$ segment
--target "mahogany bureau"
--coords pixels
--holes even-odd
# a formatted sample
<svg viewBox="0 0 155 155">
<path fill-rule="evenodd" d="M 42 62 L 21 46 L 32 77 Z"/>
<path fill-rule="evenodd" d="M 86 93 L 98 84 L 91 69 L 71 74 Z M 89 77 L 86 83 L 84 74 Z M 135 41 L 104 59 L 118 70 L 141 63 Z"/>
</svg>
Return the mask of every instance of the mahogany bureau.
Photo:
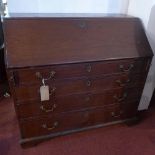
<svg viewBox="0 0 155 155">
<path fill-rule="evenodd" d="M 57 136 L 84 130 L 132 120 L 136 117 L 139 102 L 153 55 L 140 20 L 137 18 L 117 15 L 111 16 L 84 14 L 75 14 L 76 16 L 69 14 L 13 14 L 8 18 L 4 18 L 5 49 L 7 72 L 11 90 L 14 100 L 14 104 L 19 124 L 21 135 L 21 144 L 25 145 L 38 142 L 49 138 Z"/>
</svg>

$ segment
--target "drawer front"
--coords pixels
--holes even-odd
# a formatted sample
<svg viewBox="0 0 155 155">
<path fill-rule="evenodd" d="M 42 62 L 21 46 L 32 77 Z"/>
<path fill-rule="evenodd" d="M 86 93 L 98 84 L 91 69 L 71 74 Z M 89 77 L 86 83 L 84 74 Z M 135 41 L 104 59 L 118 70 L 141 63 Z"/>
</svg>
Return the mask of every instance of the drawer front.
<svg viewBox="0 0 155 155">
<path fill-rule="evenodd" d="M 136 116 L 138 109 L 139 101 L 131 101 L 130 103 L 130 101 L 126 104 L 117 104 L 112 106 L 108 106 L 106 109 L 106 117 L 107 115 L 106 121 L 109 122 L 115 121 L 118 120 L 131 119 L 131 118 Z"/>
<path fill-rule="evenodd" d="M 44 135 L 71 130 L 79 129 L 85 127 L 101 124 L 114 121 L 125 119 L 129 117 L 133 117 L 136 113 L 137 109 L 137 103 L 134 105 L 132 102 L 133 107 L 129 109 L 132 111 L 132 115 L 131 113 L 127 113 L 125 116 L 124 113 L 126 113 L 126 109 L 120 106 L 121 105 L 110 106 L 112 107 L 98 109 L 80 112 L 74 112 L 72 113 L 55 115 L 44 117 L 39 118 L 26 121 L 21 121 L 20 123 L 22 138 L 27 138 Z"/>
<path fill-rule="evenodd" d="M 47 67 L 41 67 L 39 68 L 37 67 L 33 69 L 32 68 L 28 69 L 24 69 L 16 70 L 14 72 L 14 76 L 16 84 L 29 84 L 31 85 L 33 83 L 41 84 L 43 78 L 46 79 L 51 82 L 56 79 L 62 79 L 78 77 L 83 77 L 88 76 L 86 77 L 93 76 L 99 76 L 107 74 L 122 73 L 126 72 L 135 73 L 141 73 L 147 71 L 150 60 L 149 62 L 147 59 L 133 60 L 131 59 L 132 60 L 107 61 L 109 62 L 97 62 L 87 63 L 77 64 L 59 65 Z"/>
<path fill-rule="evenodd" d="M 140 87 L 141 88 L 127 89 L 128 90 L 120 89 L 116 89 L 103 92 L 104 93 L 94 94 L 89 93 L 83 94 L 79 94 L 66 96 L 58 97 L 49 101 L 46 101 L 42 102 L 38 100 L 32 101 L 28 101 L 21 104 L 16 105 L 17 114 L 19 118 L 35 117 L 35 116 L 51 114 L 66 112 L 72 111 L 76 111 L 93 108 L 96 107 L 101 107 L 113 104 L 117 104 L 120 103 L 124 104 L 127 102 L 136 101 L 136 99 L 138 103 L 142 92 L 142 88 Z"/>
<path fill-rule="evenodd" d="M 64 115 L 54 115 L 40 118 L 31 120 L 32 121 L 24 121 L 20 123 L 22 138 L 26 138 L 38 136 L 45 135 L 52 133 L 75 129 L 85 127 L 89 124 L 89 113 L 87 112 L 78 112 L 76 113 L 71 113 Z"/>
<path fill-rule="evenodd" d="M 59 96 L 62 96 L 74 94 L 85 92 L 102 92 L 105 90 L 116 88 L 121 88 L 134 87 L 138 86 L 143 85 L 145 80 L 145 76 L 138 76 L 140 75 L 131 76 L 127 74 L 123 74 L 123 75 L 110 76 L 106 76 L 103 78 L 98 78 L 94 79 L 90 78 L 86 78 L 77 80 L 70 80 L 54 82 L 49 84 L 50 88 L 51 98 Z M 39 92 L 40 86 L 23 86 L 21 87 L 16 87 L 15 90 L 16 99 L 18 102 L 27 100 L 36 99 L 40 99 L 40 94 Z"/>
</svg>

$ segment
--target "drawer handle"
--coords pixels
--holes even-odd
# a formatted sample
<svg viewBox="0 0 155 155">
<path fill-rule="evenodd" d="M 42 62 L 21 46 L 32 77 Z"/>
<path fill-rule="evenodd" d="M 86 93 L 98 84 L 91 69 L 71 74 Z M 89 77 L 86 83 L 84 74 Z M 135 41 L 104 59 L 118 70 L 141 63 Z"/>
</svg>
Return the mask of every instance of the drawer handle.
<svg viewBox="0 0 155 155">
<path fill-rule="evenodd" d="M 91 65 L 87 65 L 86 68 L 87 72 L 89 72 L 90 73 L 92 69 Z"/>
<path fill-rule="evenodd" d="M 42 126 L 45 130 L 46 129 L 50 131 L 54 129 L 58 126 L 59 123 L 57 122 L 53 122 L 55 123 L 51 126 L 53 127 L 48 127 L 47 124 L 43 124 Z"/>
<path fill-rule="evenodd" d="M 91 85 L 91 81 L 89 79 L 86 84 L 89 88 Z"/>
<path fill-rule="evenodd" d="M 133 64 L 130 64 L 128 68 L 129 69 L 125 69 L 124 65 L 120 65 L 119 67 L 122 72 L 128 72 L 132 70 L 134 66 Z"/>
<path fill-rule="evenodd" d="M 50 95 L 54 94 L 55 90 L 56 92 L 56 87 L 53 87 L 50 91 Z"/>
<path fill-rule="evenodd" d="M 130 82 L 132 81 L 129 79 L 128 79 L 124 82 L 123 82 L 120 80 L 116 80 L 116 83 L 118 83 L 120 87 L 123 87 Z"/>
<path fill-rule="evenodd" d="M 115 117 L 113 116 L 115 116 L 115 112 L 111 112 L 111 116 Z"/>
<path fill-rule="evenodd" d="M 121 110 L 119 115 L 116 115 L 115 112 L 111 112 L 111 116 L 116 118 L 121 116 L 121 114 L 125 113 Z"/>
<path fill-rule="evenodd" d="M 50 75 L 46 78 L 44 78 L 40 72 L 36 72 L 36 77 L 40 79 L 44 79 L 45 81 L 49 80 L 55 76 L 56 72 L 54 71 L 52 71 L 48 74 Z"/>
<path fill-rule="evenodd" d="M 51 109 L 47 109 L 43 106 L 44 105 L 40 106 L 40 108 L 43 112 L 50 113 L 48 112 L 53 112 L 54 110 L 57 106 L 56 104 L 53 104 Z"/>
<path fill-rule="evenodd" d="M 125 93 L 124 92 L 123 97 L 119 97 L 116 95 L 115 95 L 112 97 L 118 101 L 116 102 L 121 102 L 125 100 L 127 97 L 127 93 Z"/>
<path fill-rule="evenodd" d="M 116 115 L 115 112 L 111 112 L 111 116 L 115 118 L 119 118 L 120 116 L 121 115 Z"/>
</svg>

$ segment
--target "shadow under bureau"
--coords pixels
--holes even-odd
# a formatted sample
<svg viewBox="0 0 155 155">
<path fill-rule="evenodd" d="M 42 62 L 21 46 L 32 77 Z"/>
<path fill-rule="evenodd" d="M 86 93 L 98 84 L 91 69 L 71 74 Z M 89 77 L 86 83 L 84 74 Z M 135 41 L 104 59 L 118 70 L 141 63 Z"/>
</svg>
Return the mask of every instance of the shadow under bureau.
<svg viewBox="0 0 155 155">
<path fill-rule="evenodd" d="M 99 14 L 76 14 L 76 18 L 71 14 L 38 14 L 34 16 L 33 14 L 13 14 L 8 18 L 4 19 L 5 48 L 6 54 L 6 62 L 8 78 L 14 100 L 14 104 L 19 124 L 21 135 L 21 144 L 25 145 L 29 144 L 33 144 L 46 139 L 57 136 L 84 130 L 123 122 L 130 121 L 136 117 L 139 102 L 153 55 L 141 23 L 138 18 L 117 15 L 113 16 L 106 16 Z"/>
</svg>

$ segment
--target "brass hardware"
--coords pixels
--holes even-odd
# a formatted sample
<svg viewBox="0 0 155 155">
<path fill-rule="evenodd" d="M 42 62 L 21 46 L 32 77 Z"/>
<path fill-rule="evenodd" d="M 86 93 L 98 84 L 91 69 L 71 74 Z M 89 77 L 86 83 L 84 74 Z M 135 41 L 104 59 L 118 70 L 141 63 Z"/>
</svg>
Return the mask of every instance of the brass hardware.
<svg viewBox="0 0 155 155">
<path fill-rule="evenodd" d="M 91 65 L 87 65 L 86 68 L 87 72 L 89 72 L 90 73 L 92 69 Z"/>
<path fill-rule="evenodd" d="M 13 81 L 14 80 L 14 76 L 13 75 L 9 77 L 9 81 Z"/>
<path fill-rule="evenodd" d="M 57 87 L 53 87 L 50 91 L 50 95 L 51 95 L 55 92 L 56 88 Z"/>
<path fill-rule="evenodd" d="M 3 96 L 6 98 L 9 98 L 11 95 L 7 92 L 5 92 Z"/>
<path fill-rule="evenodd" d="M 111 112 L 111 115 L 114 116 L 115 116 L 115 112 Z"/>
<path fill-rule="evenodd" d="M 10 75 L 9 79 L 12 83 L 14 86 L 20 85 L 19 84 L 19 76 L 17 71 L 12 71 Z"/>
<path fill-rule="evenodd" d="M 53 104 L 51 109 L 46 109 L 43 105 L 41 106 L 40 107 L 41 110 L 47 113 L 51 112 L 55 111 L 53 110 L 58 106 L 55 104 Z"/>
<path fill-rule="evenodd" d="M 86 102 L 89 102 L 90 101 L 90 97 L 88 95 L 85 99 Z"/>
<path fill-rule="evenodd" d="M 55 124 L 52 125 L 52 127 L 48 127 L 47 124 L 42 124 L 42 126 L 45 130 L 46 129 L 50 131 L 54 129 L 58 126 L 58 122 L 57 121 L 53 123 Z"/>
<path fill-rule="evenodd" d="M 86 84 L 89 88 L 91 85 L 91 81 L 89 79 Z"/>
<path fill-rule="evenodd" d="M 38 78 L 42 78 L 41 73 L 40 72 L 36 72 L 36 77 Z"/>
<path fill-rule="evenodd" d="M 124 83 L 120 80 L 116 80 L 116 83 L 118 83 L 120 87 L 123 87 L 130 82 L 132 81 L 129 79 L 127 79 Z"/>
<path fill-rule="evenodd" d="M 51 74 L 48 76 L 50 77 L 44 78 L 40 72 L 36 72 L 36 77 L 40 79 L 44 79 L 45 81 L 49 80 L 55 76 L 56 72 L 54 71 L 52 71 L 48 74 Z"/>
<path fill-rule="evenodd" d="M 125 93 L 124 92 L 123 97 L 119 97 L 116 95 L 113 96 L 114 100 L 115 98 L 117 102 L 121 102 L 125 100 L 127 97 L 127 93 Z"/>
<path fill-rule="evenodd" d="M 111 112 L 111 116 L 115 118 L 121 117 L 119 116 L 121 115 L 116 115 L 115 112 Z"/>
<path fill-rule="evenodd" d="M 126 68 L 125 70 L 124 65 L 120 65 L 119 67 L 122 72 L 128 72 L 133 69 L 134 65 L 132 64 L 130 64 L 130 65 L 127 70 Z"/>
</svg>

